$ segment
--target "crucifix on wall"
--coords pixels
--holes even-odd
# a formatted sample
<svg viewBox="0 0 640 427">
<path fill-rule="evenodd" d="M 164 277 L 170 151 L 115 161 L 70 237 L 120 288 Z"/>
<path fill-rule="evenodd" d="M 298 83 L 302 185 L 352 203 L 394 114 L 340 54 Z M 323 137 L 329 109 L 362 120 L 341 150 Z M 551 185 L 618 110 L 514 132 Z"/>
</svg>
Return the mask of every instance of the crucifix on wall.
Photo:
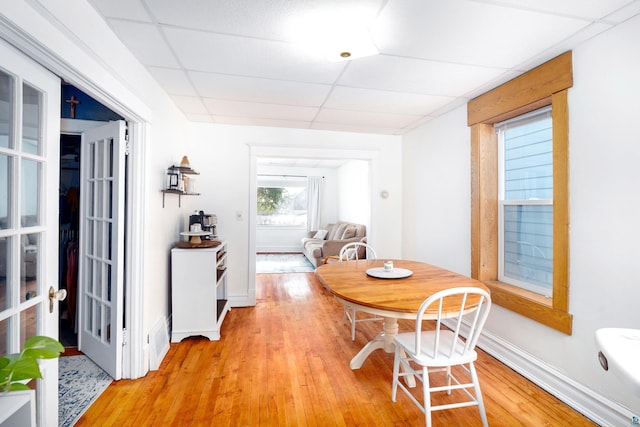
<svg viewBox="0 0 640 427">
<path fill-rule="evenodd" d="M 75 117 L 76 110 L 76 106 L 81 103 L 73 94 L 70 99 L 65 100 L 65 102 L 71 104 L 70 117 L 72 119 L 76 118 Z"/>
</svg>

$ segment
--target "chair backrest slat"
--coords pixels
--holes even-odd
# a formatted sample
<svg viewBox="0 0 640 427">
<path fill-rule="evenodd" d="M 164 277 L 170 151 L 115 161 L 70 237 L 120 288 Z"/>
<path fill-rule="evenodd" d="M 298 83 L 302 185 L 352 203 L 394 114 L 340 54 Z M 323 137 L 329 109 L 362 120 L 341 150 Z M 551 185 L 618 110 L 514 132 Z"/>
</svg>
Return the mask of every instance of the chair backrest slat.
<svg viewBox="0 0 640 427">
<path fill-rule="evenodd" d="M 344 245 L 341 249 L 339 255 L 339 261 L 342 262 L 343 261 L 356 260 L 360 259 L 360 251 L 364 247 L 367 260 L 368 259 L 378 259 L 375 250 L 371 246 L 364 242 L 351 242 Z"/>
<path fill-rule="evenodd" d="M 425 300 L 420 307 L 416 320 L 415 353 L 419 353 L 421 348 L 422 332 L 422 324 L 425 317 L 425 312 L 430 309 L 436 313 L 435 332 L 433 342 L 434 357 L 440 354 L 452 357 L 456 351 L 456 347 L 460 342 L 459 338 L 464 337 L 463 333 L 466 329 L 467 333 L 464 346 L 462 350 L 466 352 L 474 349 L 489 312 L 491 303 L 490 295 L 484 289 L 471 287 L 452 288 L 437 292 Z M 442 319 L 450 319 L 453 336 L 448 348 L 440 349 L 442 330 Z M 458 298 L 459 300 L 455 308 L 451 307 L 445 312 L 445 299 Z M 468 325 L 463 322 L 465 315 L 469 320 Z M 470 319 L 468 314 L 473 314 Z"/>
</svg>

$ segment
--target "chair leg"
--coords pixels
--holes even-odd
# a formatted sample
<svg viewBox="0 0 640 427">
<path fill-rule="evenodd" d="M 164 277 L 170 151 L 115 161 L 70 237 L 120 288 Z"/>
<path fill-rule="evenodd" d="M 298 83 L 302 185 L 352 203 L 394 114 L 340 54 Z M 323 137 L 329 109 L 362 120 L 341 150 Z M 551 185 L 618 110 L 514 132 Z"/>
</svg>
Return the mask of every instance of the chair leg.
<svg viewBox="0 0 640 427">
<path fill-rule="evenodd" d="M 469 365 L 469 369 L 473 384 L 474 384 L 474 388 L 476 400 L 478 404 L 478 407 L 482 421 L 484 427 L 488 427 L 488 422 L 483 400 L 482 396 L 479 382 L 475 368 L 474 364 L 472 361 Z"/>
<path fill-rule="evenodd" d="M 395 350 L 394 361 L 393 373 L 392 386 L 392 402 L 396 402 L 397 391 L 399 378 L 399 369 L 401 353 L 400 347 L 396 346 Z"/>
<path fill-rule="evenodd" d="M 450 387 L 451 387 L 451 377 L 452 379 L 451 372 L 451 366 L 447 366 L 446 370 L 447 380 L 447 388 L 448 386 L 447 394 L 450 395 L 451 395 L 452 391 Z"/>
<path fill-rule="evenodd" d="M 356 310 L 354 307 L 352 310 L 351 333 L 352 337 L 352 341 L 355 341 L 355 336 L 356 318 Z"/>
<path fill-rule="evenodd" d="M 346 324 L 347 316 L 347 312 L 349 309 L 349 307 L 345 305 L 343 311 L 343 325 Z"/>
<path fill-rule="evenodd" d="M 423 401 L 424 399 L 423 405 L 425 416 L 426 427 L 432 427 L 432 422 L 431 415 L 430 386 L 429 372 L 427 367 L 423 367 L 422 371 L 423 395 Z"/>
</svg>

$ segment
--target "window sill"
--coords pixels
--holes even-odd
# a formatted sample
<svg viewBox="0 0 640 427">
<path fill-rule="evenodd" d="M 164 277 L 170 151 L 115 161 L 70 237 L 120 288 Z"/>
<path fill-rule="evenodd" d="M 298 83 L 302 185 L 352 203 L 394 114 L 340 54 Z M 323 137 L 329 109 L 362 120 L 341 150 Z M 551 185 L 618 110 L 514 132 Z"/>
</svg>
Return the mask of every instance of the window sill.
<svg viewBox="0 0 640 427">
<path fill-rule="evenodd" d="M 491 291 L 492 302 L 503 307 L 529 318 L 568 335 L 572 334 L 572 315 L 564 311 L 554 308 L 552 304 L 552 299 L 499 281 L 482 281 L 489 287 Z"/>
</svg>

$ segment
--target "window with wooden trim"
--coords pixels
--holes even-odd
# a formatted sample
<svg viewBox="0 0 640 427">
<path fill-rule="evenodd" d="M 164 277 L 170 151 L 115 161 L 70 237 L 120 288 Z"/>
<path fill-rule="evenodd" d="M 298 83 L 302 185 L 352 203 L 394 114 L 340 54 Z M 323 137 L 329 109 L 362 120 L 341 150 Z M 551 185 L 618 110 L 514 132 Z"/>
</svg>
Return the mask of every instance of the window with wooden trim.
<svg viewBox="0 0 640 427">
<path fill-rule="evenodd" d="M 553 247 L 553 156 L 551 107 L 546 107 L 494 125 L 498 136 L 498 187 L 498 215 L 499 221 L 498 242 L 499 268 L 498 280 L 547 297 L 552 297 Z"/>
<path fill-rule="evenodd" d="M 567 334 L 571 335 L 572 319 L 568 305 L 569 286 L 568 273 L 569 247 L 568 112 L 567 91 L 572 85 L 572 69 L 571 52 L 568 52 L 468 102 L 468 124 L 471 130 L 472 255 L 472 277 L 485 282 L 491 289 L 493 301 L 497 304 Z M 504 185 L 500 171 L 501 159 L 497 130 L 501 123 L 516 118 L 528 119 L 530 113 L 550 106 L 551 153 L 544 154 L 551 160 L 550 181 L 553 197 L 529 197 L 514 193 L 514 199 L 505 201 Z M 537 252 L 532 246 L 538 246 L 537 259 L 530 257 L 527 261 L 537 263 L 542 272 L 515 270 L 516 279 L 510 280 L 505 274 L 505 248 L 503 227 L 505 215 L 522 213 L 522 205 L 537 215 L 547 215 L 546 228 L 551 244 L 542 244 L 543 248 L 534 243 L 531 236 L 509 235 L 512 261 L 523 260 L 527 250 Z M 539 287 L 520 286 L 535 281 L 550 282 L 543 293 Z M 537 276 L 536 280 L 522 280 L 526 275 Z"/>
</svg>

